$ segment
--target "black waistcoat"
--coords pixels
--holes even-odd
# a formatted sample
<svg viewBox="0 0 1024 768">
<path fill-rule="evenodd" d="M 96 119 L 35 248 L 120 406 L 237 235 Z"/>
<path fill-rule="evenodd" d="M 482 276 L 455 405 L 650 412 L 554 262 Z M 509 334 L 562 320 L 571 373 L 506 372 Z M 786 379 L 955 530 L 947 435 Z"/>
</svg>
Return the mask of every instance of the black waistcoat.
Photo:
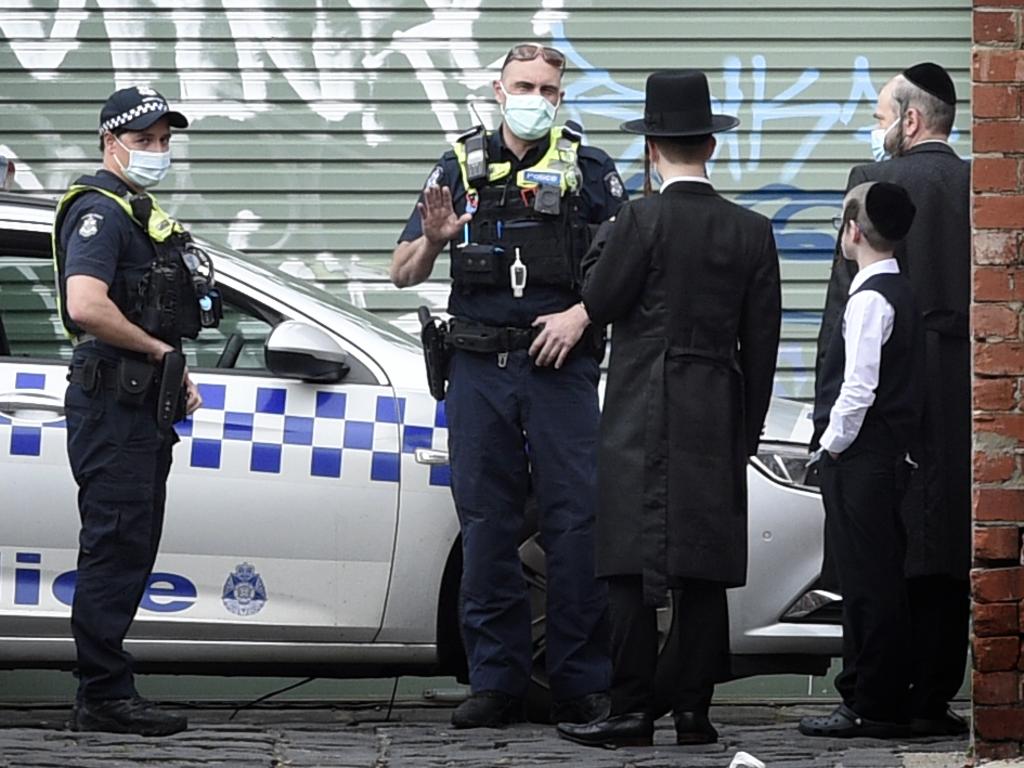
<svg viewBox="0 0 1024 768">
<path fill-rule="evenodd" d="M 889 453 L 901 453 L 907 450 L 918 426 L 921 400 L 920 381 L 923 344 L 922 330 L 909 283 L 903 274 L 883 273 L 868 278 L 851 296 L 865 290 L 873 290 L 882 295 L 896 311 L 891 336 L 882 346 L 879 380 L 874 403 L 869 408 L 857 437 L 844 453 L 863 450 L 871 450 Z M 845 367 L 845 335 L 839 327 L 833 334 L 815 388 L 814 424 L 819 435 L 827 427 L 831 410 L 839 395 L 843 383 Z"/>
</svg>

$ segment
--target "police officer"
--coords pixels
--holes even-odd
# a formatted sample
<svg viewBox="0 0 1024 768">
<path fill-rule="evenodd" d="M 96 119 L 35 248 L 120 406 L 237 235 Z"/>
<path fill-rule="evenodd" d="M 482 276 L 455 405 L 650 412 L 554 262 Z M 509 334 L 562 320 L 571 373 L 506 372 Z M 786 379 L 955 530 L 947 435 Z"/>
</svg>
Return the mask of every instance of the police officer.
<svg viewBox="0 0 1024 768">
<path fill-rule="evenodd" d="M 554 700 L 552 716 L 555 721 L 585 722 L 605 713 L 610 672 L 604 629 L 606 590 L 595 578 L 593 531 L 598 410 L 597 385 L 603 345 L 590 328 L 579 294 L 579 262 L 588 242 L 588 228 L 612 217 L 626 196 L 612 160 L 602 151 L 582 145 L 577 126 L 555 124 L 566 57 L 556 49 L 526 42 L 510 49 L 493 88 L 504 118 L 498 132 L 469 131 L 437 163 L 394 251 L 390 279 L 401 288 L 427 280 L 440 253 L 449 248 L 453 282 L 449 302 L 453 347 L 446 404 L 453 491 L 461 525 L 463 560 L 460 608 L 472 695 L 453 712 L 455 727 L 495 726 L 521 720 L 532 668 L 531 613 L 518 552 L 529 483 L 536 494 L 541 538 L 547 559 L 546 661 Z"/>
<path fill-rule="evenodd" d="M 99 132 L 104 165 L 94 175 L 78 178 L 58 204 L 53 240 L 62 320 L 74 343 L 66 400 L 68 455 L 79 490 L 78 499 L 81 522 L 77 575 L 71 622 L 77 650 L 78 689 L 71 727 L 77 730 L 167 735 L 187 728 L 186 718 L 163 711 L 139 696 L 133 684 L 131 657 L 122 646 L 151 572 L 160 539 L 174 431 L 157 427 L 157 382 L 160 362 L 181 343 L 172 331 L 161 338 L 141 328 L 139 300 L 161 247 L 180 240 L 181 227 L 162 212 L 145 190 L 161 180 L 169 168 L 171 128 L 186 128 L 189 122 L 157 92 L 144 86 L 115 91 L 101 109 Z M 185 372 L 183 378 L 189 414 L 201 405 L 199 393 Z"/>
</svg>

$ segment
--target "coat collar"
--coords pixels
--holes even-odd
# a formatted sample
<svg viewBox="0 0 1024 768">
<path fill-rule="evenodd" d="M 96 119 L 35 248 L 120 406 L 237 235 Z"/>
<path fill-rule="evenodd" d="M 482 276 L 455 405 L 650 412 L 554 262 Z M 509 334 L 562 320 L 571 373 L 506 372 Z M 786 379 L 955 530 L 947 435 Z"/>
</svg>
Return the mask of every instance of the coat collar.
<svg viewBox="0 0 1024 768">
<path fill-rule="evenodd" d="M 939 141 L 930 141 L 913 146 L 903 154 L 906 156 L 917 154 L 932 153 L 940 153 L 953 155 L 958 157 L 955 151 L 949 144 Z"/>
<path fill-rule="evenodd" d="M 696 194 L 713 196 L 718 194 L 712 184 L 699 181 L 687 181 L 682 180 L 671 183 L 664 191 L 659 193 L 663 195 L 686 194 Z"/>
</svg>

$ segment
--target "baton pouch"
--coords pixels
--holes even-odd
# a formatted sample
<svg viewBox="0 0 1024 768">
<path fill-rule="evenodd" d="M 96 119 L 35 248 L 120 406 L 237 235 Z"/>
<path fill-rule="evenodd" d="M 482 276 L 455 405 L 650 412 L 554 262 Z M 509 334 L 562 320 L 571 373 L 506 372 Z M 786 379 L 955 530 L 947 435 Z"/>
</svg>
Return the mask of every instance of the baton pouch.
<svg viewBox="0 0 1024 768">
<path fill-rule="evenodd" d="M 116 399 L 120 404 L 137 407 L 143 404 L 153 383 L 154 375 L 154 367 L 149 363 L 145 361 L 122 358 L 116 368 Z"/>
</svg>

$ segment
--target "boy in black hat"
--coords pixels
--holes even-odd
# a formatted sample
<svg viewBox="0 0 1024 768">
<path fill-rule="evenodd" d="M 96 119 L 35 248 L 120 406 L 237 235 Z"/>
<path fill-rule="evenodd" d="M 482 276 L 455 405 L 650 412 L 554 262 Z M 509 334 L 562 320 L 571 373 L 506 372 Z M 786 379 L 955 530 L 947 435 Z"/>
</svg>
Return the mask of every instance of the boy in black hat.
<svg viewBox="0 0 1024 768">
<path fill-rule="evenodd" d="M 910 452 L 921 469 L 913 474 L 902 510 L 908 536 L 905 570 L 911 620 L 912 669 L 911 726 L 916 735 L 963 734 L 968 729 L 964 720 L 947 707 L 962 685 L 969 634 L 969 572 L 971 561 L 971 401 L 969 318 L 971 260 L 970 161 L 959 157 L 949 142 L 957 103 L 955 85 L 944 68 L 930 61 L 913 65 L 889 80 L 880 91 L 875 110 L 878 125 L 872 133 L 872 150 L 877 161 L 852 168 L 846 190 L 868 181 L 884 181 L 900 185 L 908 192 L 918 211 L 911 229 L 893 253 L 911 287 L 924 325 L 924 367 L 922 428 L 919 443 Z M 819 370 L 835 327 L 839 324 L 856 266 L 836 253 L 818 340 Z"/>
<path fill-rule="evenodd" d="M 852 283 L 842 322 L 833 337 L 816 382 L 814 421 L 820 437 L 821 488 L 826 512 L 826 535 L 832 552 L 843 597 L 843 669 L 835 683 L 844 701 L 830 716 L 802 718 L 798 729 L 808 736 L 865 736 L 882 738 L 901 735 L 909 728 L 908 693 L 910 682 L 909 616 L 903 570 L 907 539 L 899 511 L 910 471 L 908 452 L 917 430 L 919 415 L 918 357 L 922 346 L 920 322 L 909 282 L 902 273 L 892 252 L 910 229 L 916 210 L 904 188 L 887 182 L 870 182 L 856 186 L 846 196 L 840 221 L 842 257 L 857 263 L 859 270 Z"/>
<path fill-rule="evenodd" d="M 660 193 L 624 205 L 584 261 L 583 302 L 594 324 L 615 323 L 598 453 L 597 573 L 608 581 L 613 653 L 612 716 L 586 725 L 559 724 L 560 736 L 587 745 L 652 744 L 654 718 L 672 707 L 678 744 L 704 744 L 718 740 L 708 715 L 715 682 L 728 677 L 729 635 L 726 589 L 745 584 L 747 563 L 746 464 L 756 451 L 772 391 L 780 326 L 779 264 L 770 220 L 720 197 L 707 177 L 705 165 L 717 146 L 713 134 L 737 126 L 737 118 L 712 114 L 706 75 L 693 69 L 656 72 L 647 79 L 644 118 L 623 124 L 623 130 L 646 135 L 649 161 L 661 178 Z M 659 664 L 656 610 L 672 591 L 673 624 Z"/>
</svg>

